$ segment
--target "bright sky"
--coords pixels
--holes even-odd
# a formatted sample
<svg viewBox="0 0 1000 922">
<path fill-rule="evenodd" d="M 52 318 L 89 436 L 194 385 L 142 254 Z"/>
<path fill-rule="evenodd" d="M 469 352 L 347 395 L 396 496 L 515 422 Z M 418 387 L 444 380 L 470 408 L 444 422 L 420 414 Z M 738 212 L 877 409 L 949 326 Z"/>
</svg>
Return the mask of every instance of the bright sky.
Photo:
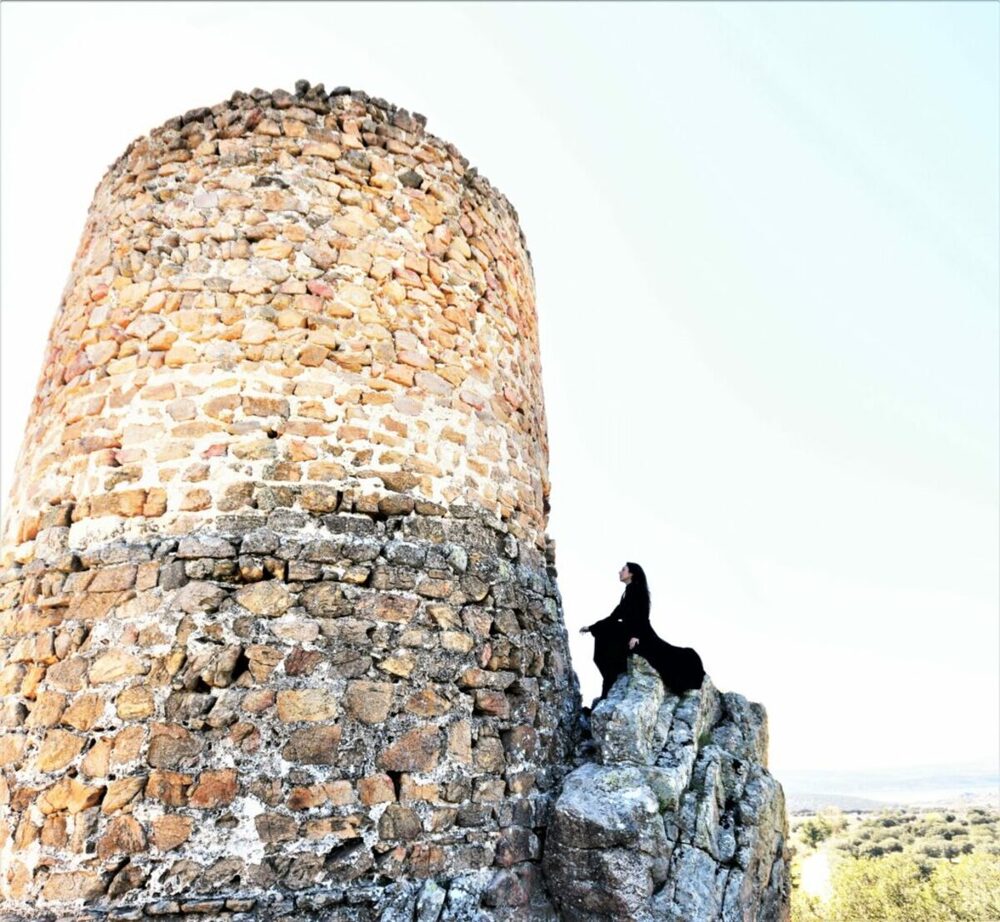
<svg viewBox="0 0 1000 922">
<path fill-rule="evenodd" d="M 428 116 L 430 131 L 454 143 L 516 206 L 534 258 L 551 451 L 552 515 L 566 619 L 586 699 L 600 689 L 588 639 L 575 631 L 609 612 L 621 591 L 615 575 L 624 560 L 641 562 L 651 579 L 654 627 L 670 642 L 697 647 L 716 685 L 765 703 L 771 722 L 771 769 L 848 768 L 979 761 L 996 767 L 1000 750 L 998 480 L 1000 434 L 998 148 L 1000 6 L 994 3 L 776 4 L 55 4 L 2 3 L 2 64 L 1 491 L 5 500 L 43 352 L 95 185 L 130 141 L 173 115 L 257 86 L 292 89 L 296 78 L 357 87 Z"/>
</svg>

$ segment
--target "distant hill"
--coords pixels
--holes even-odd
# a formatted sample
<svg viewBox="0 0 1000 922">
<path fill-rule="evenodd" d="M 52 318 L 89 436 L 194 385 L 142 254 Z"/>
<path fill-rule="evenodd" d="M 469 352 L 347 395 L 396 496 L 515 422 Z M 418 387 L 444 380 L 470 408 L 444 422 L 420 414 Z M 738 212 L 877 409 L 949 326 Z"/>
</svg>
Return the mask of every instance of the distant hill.
<svg viewBox="0 0 1000 922">
<path fill-rule="evenodd" d="M 875 810 L 899 806 L 1000 806 L 1000 775 L 995 767 L 979 765 L 961 765 L 952 767 L 932 766 L 860 771 L 808 770 L 775 771 L 775 775 L 784 787 L 788 808 L 791 812 L 834 807 L 844 810 Z"/>
<path fill-rule="evenodd" d="M 797 813 L 804 812 L 813 813 L 826 808 L 835 807 L 843 811 L 876 811 L 895 807 L 899 804 L 848 795 L 790 791 L 786 789 L 786 806 L 789 813 Z"/>
</svg>

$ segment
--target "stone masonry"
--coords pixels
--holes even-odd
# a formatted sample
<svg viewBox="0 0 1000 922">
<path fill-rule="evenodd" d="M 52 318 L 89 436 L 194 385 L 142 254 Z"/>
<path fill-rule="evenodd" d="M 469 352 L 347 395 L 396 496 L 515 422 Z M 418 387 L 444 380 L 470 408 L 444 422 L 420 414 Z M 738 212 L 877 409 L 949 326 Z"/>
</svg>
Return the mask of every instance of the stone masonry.
<svg viewBox="0 0 1000 922">
<path fill-rule="evenodd" d="M 450 145 L 425 132 L 425 119 L 346 87 L 329 92 L 300 81 L 294 93 L 254 91 L 174 119 L 132 144 L 99 184 L 50 339 L 12 491 L 0 560 L 0 897 L 9 918 L 547 919 L 555 916 L 542 884 L 540 856 L 549 814 L 573 752 L 578 697 L 547 537 L 547 446 L 531 265 L 514 209 Z"/>
</svg>

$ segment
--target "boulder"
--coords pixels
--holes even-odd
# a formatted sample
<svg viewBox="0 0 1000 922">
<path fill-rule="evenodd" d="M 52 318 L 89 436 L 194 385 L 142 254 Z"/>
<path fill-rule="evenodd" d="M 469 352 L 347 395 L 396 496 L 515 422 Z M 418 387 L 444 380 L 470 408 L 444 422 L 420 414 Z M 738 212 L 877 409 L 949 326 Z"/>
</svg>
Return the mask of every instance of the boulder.
<svg viewBox="0 0 1000 922">
<path fill-rule="evenodd" d="M 732 692 L 720 696 L 707 676 L 701 688 L 678 696 L 665 689 L 656 671 L 636 655 L 607 697 L 594 709 L 590 721 L 591 740 L 584 740 L 578 754 L 579 766 L 565 778 L 549 827 L 542 861 L 547 887 L 561 918 L 582 922 L 612 922 L 626 918 L 640 922 L 788 922 L 790 891 L 786 812 L 782 790 L 766 769 L 767 729 L 765 709 Z"/>
</svg>

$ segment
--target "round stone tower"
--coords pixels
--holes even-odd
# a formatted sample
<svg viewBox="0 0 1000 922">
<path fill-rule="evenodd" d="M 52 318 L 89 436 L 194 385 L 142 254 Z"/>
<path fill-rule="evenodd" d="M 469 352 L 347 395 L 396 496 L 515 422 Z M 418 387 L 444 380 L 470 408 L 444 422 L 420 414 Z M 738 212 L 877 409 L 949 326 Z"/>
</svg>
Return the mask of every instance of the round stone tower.
<svg viewBox="0 0 1000 922">
<path fill-rule="evenodd" d="M 17 919 L 86 911 L 99 918 L 230 916 L 347 919 L 545 918 L 547 908 L 537 863 L 549 805 L 567 767 L 578 698 L 547 538 L 547 444 L 531 266 L 515 211 L 450 145 L 425 132 L 425 119 L 360 92 L 298 83 L 295 91 L 236 93 L 228 102 L 187 112 L 132 144 L 99 184 L 52 332 L 14 483 L 0 564 L 0 896 Z"/>
</svg>

